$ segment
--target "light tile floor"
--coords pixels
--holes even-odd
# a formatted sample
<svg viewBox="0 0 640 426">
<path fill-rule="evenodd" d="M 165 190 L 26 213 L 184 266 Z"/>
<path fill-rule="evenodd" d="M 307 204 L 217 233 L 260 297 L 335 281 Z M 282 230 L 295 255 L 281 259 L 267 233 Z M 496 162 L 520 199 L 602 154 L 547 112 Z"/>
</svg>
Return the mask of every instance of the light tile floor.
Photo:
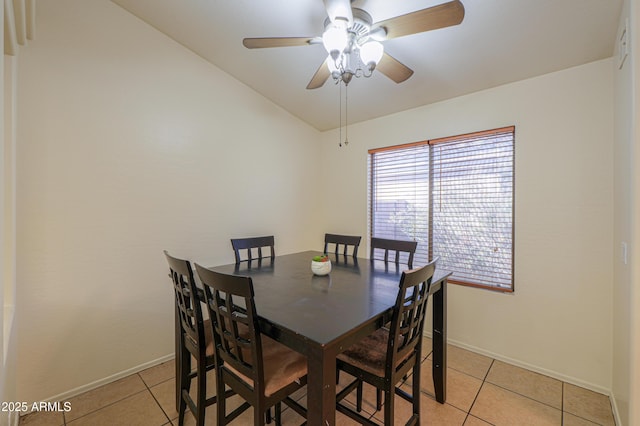
<svg viewBox="0 0 640 426">
<path fill-rule="evenodd" d="M 609 400 L 607 396 L 582 388 L 453 346 L 448 345 L 447 404 L 440 404 L 435 401 L 431 370 L 431 340 L 425 339 L 423 352 L 426 356 L 421 371 L 421 425 L 482 426 L 559 425 L 572 426 L 615 425 Z M 33 413 L 21 418 L 20 426 L 173 426 L 178 424 L 174 395 L 174 361 L 170 361 L 72 398 L 70 412 L 47 412 Z M 383 414 L 374 410 L 375 393 L 372 388 L 365 388 L 363 411 L 380 424 Z M 404 424 L 409 414 L 410 404 L 396 397 L 396 424 Z M 304 420 L 290 409 L 283 409 L 283 425 L 299 425 Z M 250 409 L 233 423 L 246 426 L 252 423 L 252 413 Z M 207 425 L 215 425 L 215 405 L 207 409 Z M 338 412 L 338 425 L 350 426 L 356 424 Z M 229 408 L 239 404 L 239 396 L 234 396 L 228 403 Z M 296 396 L 306 406 L 306 396 L 303 389 Z M 189 426 L 195 425 L 193 417 L 188 412 L 185 423 Z M 411 376 L 403 386 L 410 390 Z M 215 383 L 215 376 L 211 374 L 210 381 Z M 208 389 L 215 390 L 215 384 Z"/>
</svg>

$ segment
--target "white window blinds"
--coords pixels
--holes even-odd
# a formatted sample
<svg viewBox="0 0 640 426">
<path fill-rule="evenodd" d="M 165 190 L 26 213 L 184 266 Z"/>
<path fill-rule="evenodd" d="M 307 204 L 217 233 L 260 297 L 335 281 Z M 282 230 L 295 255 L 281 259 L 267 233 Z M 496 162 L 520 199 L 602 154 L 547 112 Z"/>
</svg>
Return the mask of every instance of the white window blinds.
<svg viewBox="0 0 640 426">
<path fill-rule="evenodd" d="M 453 271 L 450 282 L 513 292 L 513 211 L 514 177 L 514 126 L 493 130 L 369 151 L 370 191 L 370 234 L 376 237 L 418 241 L 418 246 L 414 262 L 415 266 L 424 264 L 439 256 L 438 267 Z"/>
</svg>

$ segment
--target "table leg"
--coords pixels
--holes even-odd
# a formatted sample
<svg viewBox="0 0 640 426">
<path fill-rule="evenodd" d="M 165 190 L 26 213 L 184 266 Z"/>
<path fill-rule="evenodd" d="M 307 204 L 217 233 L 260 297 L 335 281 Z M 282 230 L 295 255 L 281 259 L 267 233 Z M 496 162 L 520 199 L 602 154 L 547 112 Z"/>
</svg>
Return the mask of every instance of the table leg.
<svg viewBox="0 0 640 426">
<path fill-rule="evenodd" d="M 441 403 L 445 403 L 446 399 L 447 350 L 447 281 L 446 279 L 441 282 L 441 288 L 433 296 L 433 328 L 432 333 L 433 355 L 432 368 L 436 400 Z"/>
<path fill-rule="evenodd" d="M 308 355 L 307 407 L 307 424 L 310 426 L 331 426 L 335 425 L 336 385 L 336 354 L 327 353 L 322 347 L 313 347 Z"/>
</svg>

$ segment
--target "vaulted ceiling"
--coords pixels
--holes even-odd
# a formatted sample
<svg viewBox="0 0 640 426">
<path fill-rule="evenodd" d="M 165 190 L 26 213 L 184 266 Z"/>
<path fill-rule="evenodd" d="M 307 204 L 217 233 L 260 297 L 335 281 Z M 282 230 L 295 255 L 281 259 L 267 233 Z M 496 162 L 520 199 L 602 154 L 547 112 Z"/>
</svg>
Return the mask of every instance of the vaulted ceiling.
<svg viewBox="0 0 640 426">
<path fill-rule="evenodd" d="M 385 51 L 415 71 L 407 81 L 397 84 L 377 71 L 371 78 L 354 79 L 348 86 L 349 123 L 358 122 L 473 92 L 614 56 L 618 20 L 623 0 L 461 0 L 465 9 L 465 18 L 459 25 L 384 41 Z M 306 90 L 307 84 L 327 55 L 322 45 L 256 49 L 246 49 L 241 42 L 246 37 L 314 37 L 322 34 L 326 12 L 323 0 L 111 0 L 114 2 L 319 130 L 339 127 L 340 88 L 330 80 L 318 89 Z M 376 22 L 443 3 L 443 0 L 353 0 L 352 5 L 366 10 Z"/>
</svg>

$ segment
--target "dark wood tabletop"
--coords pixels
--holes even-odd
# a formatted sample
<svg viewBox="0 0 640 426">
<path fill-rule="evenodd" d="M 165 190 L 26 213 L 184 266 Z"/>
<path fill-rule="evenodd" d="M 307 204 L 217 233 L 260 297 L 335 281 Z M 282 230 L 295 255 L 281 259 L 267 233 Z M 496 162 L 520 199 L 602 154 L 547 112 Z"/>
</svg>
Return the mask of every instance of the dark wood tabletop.
<svg viewBox="0 0 640 426">
<path fill-rule="evenodd" d="M 335 425 L 335 356 L 349 346 L 389 321 L 398 290 L 402 267 L 396 268 L 395 263 L 388 266 L 383 262 L 331 254 L 332 270 L 328 276 L 315 276 L 311 271 L 311 259 L 320 252 L 308 251 L 254 261 L 218 266 L 209 268 L 218 272 L 252 277 L 254 287 L 256 308 L 261 321 L 261 330 L 266 334 L 308 357 L 309 372 L 307 392 L 309 425 Z M 446 280 L 449 274 L 436 269 L 430 292 L 434 294 L 434 332 L 433 337 L 434 357 L 434 382 L 438 401 L 444 404 L 446 379 Z"/>
</svg>

